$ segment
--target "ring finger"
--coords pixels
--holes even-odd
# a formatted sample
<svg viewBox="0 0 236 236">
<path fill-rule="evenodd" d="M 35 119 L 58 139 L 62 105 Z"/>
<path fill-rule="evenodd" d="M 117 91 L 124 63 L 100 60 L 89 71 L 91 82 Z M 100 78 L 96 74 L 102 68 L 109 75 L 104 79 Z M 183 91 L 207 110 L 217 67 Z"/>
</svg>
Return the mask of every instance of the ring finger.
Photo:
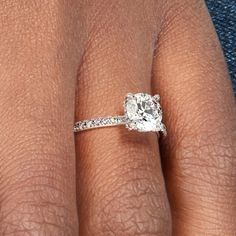
<svg viewBox="0 0 236 236">
<path fill-rule="evenodd" d="M 112 232 L 117 235 L 132 235 L 143 234 L 170 235 L 170 214 L 160 163 L 160 159 L 156 136 L 152 134 L 131 132 L 122 127 L 111 127 L 82 132 L 76 135 L 78 202 L 78 206 L 80 229 L 80 235 L 110 235 Z M 148 27 L 154 23 L 155 16 L 146 15 L 145 12 L 152 12 L 153 4 L 145 4 L 146 9 L 140 4 L 133 4 L 129 6 L 123 1 L 116 1 L 116 5 L 108 4 L 102 5 L 95 2 L 85 9 L 89 21 L 86 24 L 89 37 L 82 64 L 79 71 L 76 107 L 76 120 L 113 115 L 122 114 L 122 105 L 124 96 L 129 92 L 150 92 L 150 81 L 152 65 L 153 49 L 156 29 Z M 99 7 L 103 10 L 103 15 L 96 12 Z M 92 16 L 96 16 L 91 21 Z"/>
</svg>

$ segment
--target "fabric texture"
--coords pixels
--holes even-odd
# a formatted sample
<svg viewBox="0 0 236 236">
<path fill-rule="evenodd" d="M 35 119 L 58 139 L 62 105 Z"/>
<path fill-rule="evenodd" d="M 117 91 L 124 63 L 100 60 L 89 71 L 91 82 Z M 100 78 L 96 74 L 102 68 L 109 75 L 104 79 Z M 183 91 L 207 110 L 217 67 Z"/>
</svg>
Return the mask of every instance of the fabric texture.
<svg viewBox="0 0 236 236">
<path fill-rule="evenodd" d="M 233 84 L 234 94 L 236 97 L 236 0 L 206 0 L 207 5 L 214 24 L 220 40 L 225 56 L 228 66 L 231 79 Z"/>
</svg>

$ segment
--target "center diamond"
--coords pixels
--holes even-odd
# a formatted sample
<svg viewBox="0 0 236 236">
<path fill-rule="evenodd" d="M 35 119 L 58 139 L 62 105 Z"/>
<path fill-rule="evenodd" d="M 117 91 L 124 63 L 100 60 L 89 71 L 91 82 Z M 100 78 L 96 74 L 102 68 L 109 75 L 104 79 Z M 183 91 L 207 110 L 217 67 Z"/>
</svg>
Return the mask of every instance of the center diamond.
<svg viewBox="0 0 236 236">
<path fill-rule="evenodd" d="M 152 96 L 148 94 L 142 93 L 139 93 L 135 94 L 129 94 L 126 96 L 125 103 L 125 115 L 128 121 L 127 126 L 129 129 L 133 129 L 142 132 L 155 131 L 159 131 L 161 126 L 162 114 L 161 108 L 159 103 L 159 99 L 158 95 L 156 96 Z"/>
</svg>

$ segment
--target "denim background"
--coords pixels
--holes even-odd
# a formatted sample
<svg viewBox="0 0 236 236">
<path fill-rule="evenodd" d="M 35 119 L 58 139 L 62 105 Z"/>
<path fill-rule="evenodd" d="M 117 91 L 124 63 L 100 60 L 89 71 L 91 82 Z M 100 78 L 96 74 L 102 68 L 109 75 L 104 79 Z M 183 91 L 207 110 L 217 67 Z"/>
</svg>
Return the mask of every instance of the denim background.
<svg viewBox="0 0 236 236">
<path fill-rule="evenodd" d="M 208 7 L 217 31 L 226 59 L 228 65 L 229 71 L 233 85 L 234 93 L 235 97 L 236 95 L 236 0 L 206 0 L 206 3 Z"/>
</svg>

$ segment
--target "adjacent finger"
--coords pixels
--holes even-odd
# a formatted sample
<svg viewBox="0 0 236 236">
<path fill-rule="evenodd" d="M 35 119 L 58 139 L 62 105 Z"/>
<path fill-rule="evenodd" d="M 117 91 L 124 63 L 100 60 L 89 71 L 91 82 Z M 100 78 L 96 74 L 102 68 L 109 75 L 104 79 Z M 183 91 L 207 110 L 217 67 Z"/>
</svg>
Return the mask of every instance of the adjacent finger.
<svg viewBox="0 0 236 236">
<path fill-rule="evenodd" d="M 80 40 L 78 33 L 79 29 L 77 13 L 77 4 L 70 0 L 70 4 L 62 1 L 1 1 L 0 6 L 0 20 L 1 24 L 0 31 L 0 88 L 0 122 L 1 126 L 0 139 L 1 143 L 0 154 L 0 235 L 76 235 L 78 231 L 78 225 L 76 205 L 74 139 L 72 129 L 73 125 L 75 81 L 80 54 L 80 50 L 77 45 Z"/>
<path fill-rule="evenodd" d="M 231 87 L 222 53 L 212 24 L 203 1 L 184 1 L 183 5 L 172 0 L 165 15 L 157 47 L 157 56 L 154 65 L 154 91 L 160 91 L 169 136 L 163 144 L 163 162 L 168 191 L 173 213 L 174 235 L 233 235 L 236 230 L 236 174 L 235 143 L 236 137 L 235 106 Z"/>
<path fill-rule="evenodd" d="M 157 139 L 155 134 L 131 132 L 122 127 L 111 127 L 80 132 L 76 136 L 78 199 L 78 206 L 80 229 L 80 235 L 170 235 L 171 230 L 170 223 L 170 216 L 167 198 L 161 170 Z M 127 5 L 127 1 L 119 1 L 102 3 L 94 1 L 85 11 L 88 20 L 85 24 L 89 33 L 88 42 L 79 73 L 76 106 L 76 120 L 80 120 L 113 115 L 121 115 L 123 111 L 123 104 L 124 96 L 129 92 L 150 92 L 150 82 L 152 61 L 155 38 L 156 18 L 150 12 L 154 14 L 152 0 L 144 4 L 140 1 Z"/>
</svg>

